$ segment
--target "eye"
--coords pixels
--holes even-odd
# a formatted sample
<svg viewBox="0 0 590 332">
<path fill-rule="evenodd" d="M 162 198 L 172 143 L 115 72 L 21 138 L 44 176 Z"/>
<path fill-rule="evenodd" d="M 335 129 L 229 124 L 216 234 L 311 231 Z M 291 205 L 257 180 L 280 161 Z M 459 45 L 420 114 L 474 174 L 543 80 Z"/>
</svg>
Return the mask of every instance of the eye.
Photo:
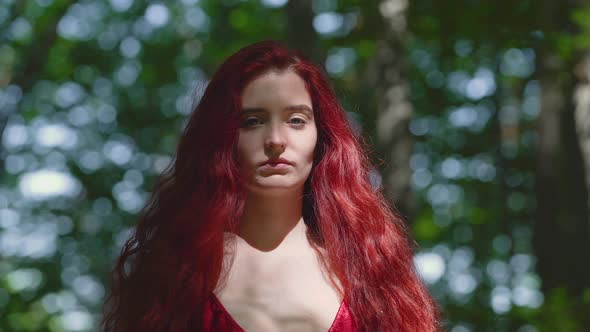
<svg viewBox="0 0 590 332">
<path fill-rule="evenodd" d="M 257 124 L 260 120 L 259 119 L 254 117 L 250 117 L 243 121 L 243 125 L 247 127 L 253 126 Z"/>
<path fill-rule="evenodd" d="M 301 126 L 305 124 L 307 122 L 303 119 L 298 117 L 293 117 L 295 118 L 291 118 L 292 123 L 296 125 Z"/>
</svg>

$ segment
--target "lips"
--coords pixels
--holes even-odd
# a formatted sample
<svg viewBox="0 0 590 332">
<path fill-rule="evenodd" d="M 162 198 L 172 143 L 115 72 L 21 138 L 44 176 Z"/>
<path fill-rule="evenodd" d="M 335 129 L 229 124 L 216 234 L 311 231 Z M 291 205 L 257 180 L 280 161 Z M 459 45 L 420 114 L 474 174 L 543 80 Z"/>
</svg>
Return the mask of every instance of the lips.
<svg viewBox="0 0 590 332">
<path fill-rule="evenodd" d="M 286 159 L 282 158 L 278 158 L 276 159 L 270 159 L 262 163 L 261 166 L 269 165 L 270 166 L 275 166 L 283 164 L 290 165 L 294 164 L 293 163 Z"/>
</svg>

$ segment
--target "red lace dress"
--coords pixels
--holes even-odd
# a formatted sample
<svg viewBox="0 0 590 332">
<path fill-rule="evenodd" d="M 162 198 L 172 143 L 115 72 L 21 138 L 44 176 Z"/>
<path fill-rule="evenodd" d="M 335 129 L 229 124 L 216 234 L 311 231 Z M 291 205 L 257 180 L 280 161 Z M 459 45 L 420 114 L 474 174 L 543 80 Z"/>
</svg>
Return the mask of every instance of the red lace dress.
<svg viewBox="0 0 590 332">
<path fill-rule="evenodd" d="M 244 330 L 233 318 L 225 308 L 216 295 L 212 293 L 206 304 L 205 309 L 203 313 L 204 331 L 225 332 L 244 332 Z M 351 313 L 344 299 L 328 332 L 352 332 L 357 331 L 354 319 L 352 318 Z"/>
</svg>

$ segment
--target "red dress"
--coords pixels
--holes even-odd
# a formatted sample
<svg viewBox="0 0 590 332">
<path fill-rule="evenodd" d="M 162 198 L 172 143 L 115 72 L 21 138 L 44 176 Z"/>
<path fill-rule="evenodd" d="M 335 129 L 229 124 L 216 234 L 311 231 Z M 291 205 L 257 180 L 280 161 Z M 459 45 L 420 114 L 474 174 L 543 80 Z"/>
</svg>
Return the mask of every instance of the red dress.
<svg viewBox="0 0 590 332">
<path fill-rule="evenodd" d="M 233 318 L 225 308 L 216 295 L 212 293 L 206 304 L 203 315 L 204 331 L 225 332 L 244 332 L 244 330 Z M 332 324 L 328 332 L 352 332 L 357 331 L 355 322 L 345 301 L 343 300 Z"/>
</svg>

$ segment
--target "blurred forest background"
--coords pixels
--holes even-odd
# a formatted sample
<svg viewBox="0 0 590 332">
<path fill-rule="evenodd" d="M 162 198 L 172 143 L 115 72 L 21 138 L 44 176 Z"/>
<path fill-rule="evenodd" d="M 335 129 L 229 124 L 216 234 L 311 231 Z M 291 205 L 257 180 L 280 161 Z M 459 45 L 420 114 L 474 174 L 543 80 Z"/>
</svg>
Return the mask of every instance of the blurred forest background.
<svg viewBox="0 0 590 332">
<path fill-rule="evenodd" d="M 519 1 L 349 0 L 176 0 L 162 1 L 118 0 L 0 0 L 0 331 L 97 331 L 110 270 L 156 178 L 174 157 L 176 144 L 194 101 L 200 97 L 208 78 L 224 58 L 245 45 L 263 39 L 279 39 L 303 50 L 327 71 L 354 127 L 370 141 L 379 170 L 374 178 L 403 213 L 417 241 L 415 264 L 442 308 L 446 330 L 454 332 L 481 331 L 590 331 L 590 222 L 589 207 L 590 167 L 590 1 L 523 0 Z"/>
</svg>

